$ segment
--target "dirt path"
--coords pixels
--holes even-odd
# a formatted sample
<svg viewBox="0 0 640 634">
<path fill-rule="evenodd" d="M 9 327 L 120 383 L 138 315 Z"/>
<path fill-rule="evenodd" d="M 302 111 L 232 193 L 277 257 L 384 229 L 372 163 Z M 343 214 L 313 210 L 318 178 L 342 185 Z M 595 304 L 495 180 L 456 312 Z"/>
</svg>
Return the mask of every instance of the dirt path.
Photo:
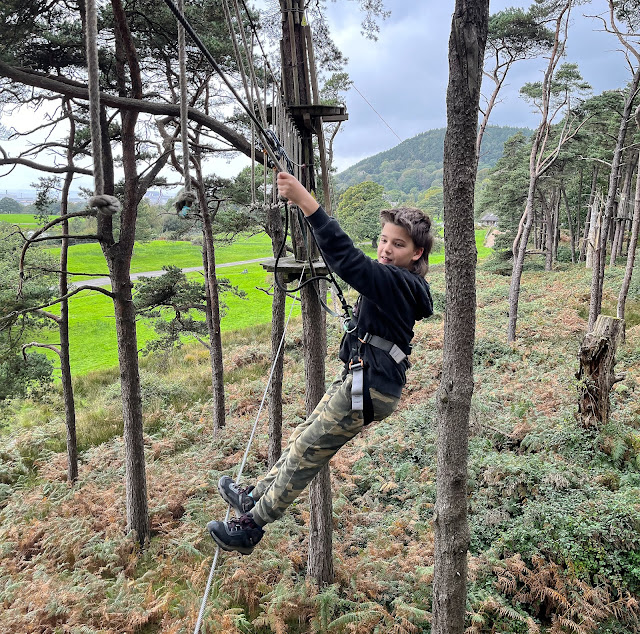
<svg viewBox="0 0 640 634">
<path fill-rule="evenodd" d="M 494 246 L 496 236 L 499 232 L 495 229 L 493 228 L 488 231 L 484 241 L 484 246 L 488 248 L 493 248 Z"/>
</svg>

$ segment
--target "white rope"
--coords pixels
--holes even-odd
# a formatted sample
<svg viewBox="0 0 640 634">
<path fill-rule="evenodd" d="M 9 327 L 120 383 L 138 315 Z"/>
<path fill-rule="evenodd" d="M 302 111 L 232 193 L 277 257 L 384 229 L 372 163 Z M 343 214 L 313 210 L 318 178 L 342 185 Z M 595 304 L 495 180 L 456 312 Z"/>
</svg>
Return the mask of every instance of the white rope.
<svg viewBox="0 0 640 634">
<path fill-rule="evenodd" d="M 288 326 L 298 297 L 294 297 L 292 302 L 291 307 L 277 351 L 272 363 L 271 369 L 262 399 L 256 417 L 244 455 L 239 467 L 235 482 L 239 483 L 247 460 L 251 445 L 255 436 L 260 416 L 266 400 L 268 392 L 275 370 L 277 360 L 279 357 L 283 347 Z M 204 614 L 214 575 L 220 551 L 219 545 L 216 550 L 207 582 L 194 632 L 194 634 L 198 634 L 203 620 Z M 225 523 L 229 520 L 231 508 L 229 504 L 225 518 Z M 304 275 L 304 269 L 299 280 L 299 285 Z"/>
<path fill-rule="evenodd" d="M 227 0 L 223 0 L 222 4 L 231 38 L 238 68 L 244 88 L 246 98 L 251 106 L 251 96 L 248 84 L 247 76 L 236 37 L 230 9 Z"/>
<path fill-rule="evenodd" d="M 265 127 L 267 124 L 266 105 L 261 101 L 259 86 L 255 72 L 253 38 L 252 39 L 252 44 L 250 47 L 248 44 L 243 26 L 238 0 L 233 0 L 238 28 L 244 49 L 247 55 L 247 64 L 252 85 L 256 92 L 256 100 L 263 124 Z"/>
<path fill-rule="evenodd" d="M 86 32 L 85 43 L 88 72 L 88 84 L 91 142 L 93 163 L 94 189 L 94 196 L 89 199 L 88 206 L 96 209 L 97 213 L 110 216 L 118 212 L 121 207 L 119 200 L 113 196 L 104 194 L 104 170 L 102 158 L 102 134 L 100 118 L 100 98 L 99 75 L 97 10 L 95 0 L 87 0 L 85 7 L 85 26 Z"/>
<path fill-rule="evenodd" d="M 181 140 L 183 159 L 184 184 L 185 193 L 191 191 L 191 183 L 189 159 L 188 128 L 188 105 L 187 82 L 186 53 L 186 39 L 185 30 L 181 23 L 178 23 L 178 44 L 179 66 L 180 109 L 180 118 Z M 181 14 L 184 15 L 184 0 L 178 0 L 178 8 Z"/>
<path fill-rule="evenodd" d="M 100 94 L 99 81 L 97 12 L 95 0 L 87 0 L 85 5 L 86 13 L 86 49 L 88 73 L 88 85 L 92 152 L 94 164 L 94 195 L 100 195 L 104 193 L 104 176 L 102 160 L 101 141 L 100 108 Z"/>
</svg>

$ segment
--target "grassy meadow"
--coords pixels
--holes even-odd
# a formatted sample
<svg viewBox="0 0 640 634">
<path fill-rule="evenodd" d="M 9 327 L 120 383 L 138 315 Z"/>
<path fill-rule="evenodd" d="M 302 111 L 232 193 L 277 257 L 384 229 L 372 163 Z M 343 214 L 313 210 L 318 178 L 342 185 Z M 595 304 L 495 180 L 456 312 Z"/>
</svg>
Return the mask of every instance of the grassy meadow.
<svg viewBox="0 0 640 634">
<path fill-rule="evenodd" d="M 75 375 L 82 375 L 89 371 L 109 368 L 117 365 L 116 333 L 111 299 L 95 290 L 75 295 L 70 301 L 70 337 L 72 370 Z M 271 297 L 261 289 L 268 289 L 271 283 L 269 274 L 257 263 L 220 268 L 217 275 L 227 278 L 231 283 L 247 293 L 247 297 L 243 299 L 233 295 L 223 296 L 227 311 L 221 322 L 222 332 L 269 324 L 271 320 Z M 136 243 L 132 263 L 132 273 L 161 270 L 163 265 L 173 265 L 186 268 L 202 265 L 201 247 L 186 241 L 172 242 L 158 240 L 147 243 Z M 266 233 L 245 237 L 229 245 L 222 244 L 216 248 L 216 261 L 217 265 L 271 256 L 271 245 Z M 97 244 L 72 245 L 69 251 L 69 270 L 107 274 L 104 259 Z M 156 335 L 148 322 L 140 321 L 137 328 L 139 349 Z M 483 246 L 486 230 L 477 230 L 476 237 L 479 258 L 484 258 L 491 250 Z M 58 340 L 57 331 L 52 330 L 37 332 L 37 339 L 44 343 L 54 343 Z M 435 266 L 444 262 L 444 254 L 441 250 L 432 255 L 430 262 Z M 375 258 L 375 250 L 363 244 L 364 252 Z M 188 273 L 188 278 L 201 279 L 201 273 Z M 76 283 L 89 282 L 91 278 L 78 278 Z M 55 352 L 44 351 L 55 362 Z M 54 256 L 59 257 L 59 249 L 50 249 Z M 294 308 L 294 314 L 299 314 L 299 306 Z"/>
<path fill-rule="evenodd" d="M 162 270 L 163 266 L 171 265 L 186 268 L 202 266 L 202 258 L 201 247 L 188 241 L 176 241 L 154 240 L 147 242 L 139 242 L 135 244 L 131 267 L 131 273 L 138 273 Z M 271 241 L 265 233 L 242 236 L 231 244 L 220 243 L 216 248 L 216 265 L 271 256 Z M 95 243 L 73 245 L 69 250 L 69 271 L 93 273 L 97 276 L 105 276 L 109 274 L 99 245 Z M 54 256 L 59 257 L 60 248 L 48 249 Z M 80 280 L 89 278 L 80 276 Z"/>
<path fill-rule="evenodd" d="M 25 229 L 34 229 L 41 226 L 41 223 L 37 221 L 36 216 L 32 214 L 20 213 L 15 213 L 13 214 L 0 214 L 0 222 L 4 222 L 17 225 Z"/>
</svg>

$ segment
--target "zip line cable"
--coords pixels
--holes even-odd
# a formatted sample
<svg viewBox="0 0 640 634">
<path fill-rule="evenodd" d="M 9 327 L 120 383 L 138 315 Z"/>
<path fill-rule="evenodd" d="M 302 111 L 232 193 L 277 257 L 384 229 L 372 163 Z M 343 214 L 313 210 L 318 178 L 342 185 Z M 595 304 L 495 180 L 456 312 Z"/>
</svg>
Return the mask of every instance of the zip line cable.
<svg viewBox="0 0 640 634">
<path fill-rule="evenodd" d="M 399 141 L 402 142 L 402 140 L 381 115 L 377 111 L 373 106 L 353 83 L 351 85 L 362 98 L 369 106 L 373 111 L 393 134 L 394 134 Z"/>
<path fill-rule="evenodd" d="M 264 148 L 278 170 L 283 171 L 279 161 L 270 145 L 270 138 L 262 124 L 253 112 L 244 101 L 241 96 L 216 61 L 204 43 L 195 31 L 189 22 L 172 0 L 164 0 L 165 3 L 174 14 L 196 45 L 232 93 L 262 135 Z"/>
<path fill-rule="evenodd" d="M 165 3 L 175 15 L 177 19 L 196 44 L 199 49 L 215 70 L 253 122 L 262 137 L 262 143 L 264 150 L 269 156 L 278 171 L 283 171 L 279 158 L 285 159 L 287 165 L 287 171 L 293 174 L 293 165 L 300 165 L 291 160 L 276 135 L 271 130 L 266 130 L 255 114 L 244 101 L 241 96 L 215 60 L 204 43 L 175 3 L 171 0 L 164 0 Z M 341 302 L 345 311 L 345 320 L 351 317 L 350 309 L 331 271 L 328 268 L 329 274 L 328 278 L 337 290 Z M 324 276 L 315 276 L 312 272 L 312 277 L 299 286 L 297 291 L 308 283 L 321 279 L 328 279 Z M 273 275 L 280 289 L 286 292 L 296 292 L 281 288 L 277 279 L 277 275 Z M 283 251 L 286 234 L 278 254 Z M 334 313 L 322 302 L 326 309 L 332 314 Z M 310 268 L 313 273 L 313 264 L 309 260 Z M 285 213 L 288 208 L 285 202 Z M 288 213 L 285 214 L 288 221 Z"/>
<path fill-rule="evenodd" d="M 276 363 L 281 353 L 284 343 L 289 323 L 291 319 L 294 307 L 299 298 L 293 297 L 290 310 L 278 348 L 273 360 L 270 372 L 264 392 L 244 454 L 235 479 L 235 483 L 239 484 L 247 460 L 251 445 L 255 436 L 260 416 L 265 403 L 275 370 Z M 217 546 L 201 604 L 200 610 L 194 630 L 194 634 L 198 634 L 203 620 L 204 614 L 214 575 L 221 547 Z M 231 507 L 229 504 L 224 521 L 227 522 L 230 516 Z"/>
</svg>

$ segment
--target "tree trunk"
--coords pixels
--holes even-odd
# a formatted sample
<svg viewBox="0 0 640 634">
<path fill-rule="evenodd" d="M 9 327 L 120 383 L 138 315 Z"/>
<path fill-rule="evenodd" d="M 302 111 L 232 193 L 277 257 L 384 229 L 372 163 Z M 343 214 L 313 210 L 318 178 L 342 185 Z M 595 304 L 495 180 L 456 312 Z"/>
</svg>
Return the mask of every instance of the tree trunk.
<svg viewBox="0 0 640 634">
<path fill-rule="evenodd" d="M 544 205 L 544 211 L 543 211 L 546 223 L 545 244 L 545 271 L 548 272 L 552 271 L 553 267 L 554 251 L 554 245 L 556 232 L 555 217 L 555 190 L 551 196 L 549 203 Z"/>
<path fill-rule="evenodd" d="M 70 364 L 69 321 L 68 299 L 61 301 L 61 308 L 59 326 L 60 344 L 61 380 L 64 401 L 67 445 L 68 467 L 68 482 L 74 484 L 78 479 L 78 456 L 76 426 L 75 404 Z M 61 271 L 59 283 L 59 292 L 61 297 L 65 296 L 68 291 L 67 274 L 68 239 L 62 238 L 60 259 Z M 62 224 L 63 235 L 68 235 L 68 220 Z M 61 213 L 67 213 L 62 205 Z"/>
<path fill-rule="evenodd" d="M 616 144 L 614 151 L 604 212 L 603 226 L 601 236 L 601 247 L 595 253 L 592 276 L 590 308 L 589 313 L 589 330 L 593 329 L 597 316 L 601 313 L 602 293 L 606 255 L 606 243 L 609 232 L 618 190 L 618 183 L 620 176 L 621 166 L 626 136 L 633 108 L 633 104 L 640 81 L 640 65 L 639 65 L 628 88 L 620 123 Z"/>
<path fill-rule="evenodd" d="M 618 299 L 617 310 L 617 318 L 621 320 L 625 319 L 625 311 L 626 301 L 635 263 L 635 258 L 640 228 L 640 155 L 639 153 L 638 164 L 638 170 L 636 176 L 636 183 L 631 235 L 627 257 L 627 261 L 623 281 Z M 636 119 L 640 128 L 640 106 L 636 111 Z"/>
<path fill-rule="evenodd" d="M 593 206 L 597 191 L 597 182 L 599 170 L 599 165 L 597 164 L 593 166 L 592 179 L 588 205 L 585 217 L 585 223 L 583 235 L 583 239 L 580 251 L 580 261 L 587 261 L 588 257 L 587 253 L 590 246 L 591 224 Z M 591 263 L 587 263 L 585 268 L 591 268 Z"/>
<path fill-rule="evenodd" d="M 68 481 L 72 484 L 76 482 L 78 477 L 78 456 L 76 426 L 75 404 L 70 363 L 69 322 L 69 311 L 68 300 L 64 299 L 61 303 L 59 326 L 60 342 L 61 381 L 62 385 L 66 427 L 68 466 Z M 62 238 L 61 244 L 60 263 L 59 292 L 60 297 L 64 297 L 68 291 L 68 238 Z M 64 183 L 61 199 L 61 215 L 68 213 L 68 206 L 69 192 L 73 177 L 73 172 L 69 171 Z M 69 232 L 69 224 L 66 219 L 62 224 L 62 234 L 66 236 Z M 70 143 L 70 153 L 72 153 L 72 143 Z"/>
<path fill-rule="evenodd" d="M 576 234 L 579 227 L 579 206 L 578 209 L 578 216 L 576 220 L 576 229 L 574 229 L 574 223 L 571 214 L 571 210 L 565 188 L 562 186 L 560 190 L 560 197 L 564 200 L 567 219 L 567 224 L 569 233 L 570 243 L 571 261 L 574 265 L 576 262 Z"/>
<path fill-rule="evenodd" d="M 476 147 L 479 102 L 483 60 L 488 28 L 489 0 L 456 0 L 449 44 L 449 83 L 447 93 L 447 127 L 444 146 L 443 184 L 444 196 L 446 304 L 442 377 L 437 396 L 438 412 L 437 491 L 435 511 L 435 548 L 432 634 L 461 634 L 464 630 L 466 597 L 467 555 L 469 544 L 467 475 L 469 414 L 473 389 L 473 356 L 476 311 L 475 271 L 477 259 L 474 231 L 474 191 L 477 164 Z"/>
<path fill-rule="evenodd" d="M 533 204 L 535 189 L 538 180 L 533 178 L 530 181 L 529 188 L 525 210 L 523 218 L 524 224 L 521 219 L 521 230 L 518 244 L 515 251 L 512 272 L 509 295 L 509 318 L 507 338 L 509 342 L 515 341 L 520 287 L 527 245 L 533 222 Z M 533 159 L 533 149 L 532 151 L 532 161 Z"/>
<path fill-rule="evenodd" d="M 135 310 L 131 294 L 130 257 L 109 262 L 111 277 L 118 347 L 124 427 L 126 500 L 127 504 L 127 531 L 134 531 L 138 543 L 143 544 L 149 539 L 149 522 L 144 447 L 142 401 L 140 378 L 139 373 Z"/>
<path fill-rule="evenodd" d="M 130 276 L 130 267 L 134 244 L 138 205 L 142 197 L 138 189 L 136 127 L 138 112 L 124 111 L 121 115 L 122 166 L 124 173 L 124 198 L 120 218 L 120 229 L 119 242 L 114 244 L 112 230 L 112 217 L 98 214 L 98 234 L 103 236 L 101 244 L 108 265 L 112 288 L 119 360 L 124 428 L 127 531 L 134 532 L 136 540 L 143 546 L 148 540 L 150 532 L 147 493 L 143 431 L 142 397 L 139 373 L 135 307 L 132 298 L 132 284 Z M 143 97 L 140 70 L 124 9 L 120 0 L 112 0 L 115 22 L 116 50 L 120 53 L 116 62 L 117 78 L 121 92 L 126 92 L 125 61 L 129 65 L 131 90 L 135 99 Z M 111 165 L 105 160 L 105 192 L 113 193 Z M 106 156 L 110 156 L 110 142 L 107 126 L 102 128 L 102 146 L 107 148 Z"/>
<path fill-rule="evenodd" d="M 200 180 L 197 188 L 203 228 L 203 263 L 204 267 L 207 299 L 207 321 L 209 333 L 209 344 L 212 384 L 213 406 L 212 410 L 214 435 L 218 433 L 225 425 L 225 403 L 223 359 L 220 319 L 219 291 L 215 266 L 215 250 L 211 216 L 208 206 L 208 200 Z"/>
<path fill-rule="evenodd" d="M 119 360 L 124 427 L 127 530 L 135 532 L 136 540 L 143 545 L 149 538 L 149 523 L 143 430 L 142 396 L 139 372 L 135 306 L 132 299 L 132 284 L 130 276 L 130 266 L 134 242 L 138 200 L 136 189 L 135 126 L 137 115 L 125 112 L 122 116 L 123 146 L 123 164 L 125 175 L 125 190 L 121 221 L 120 242 L 103 249 L 108 263 L 112 287 Z"/>
<path fill-rule="evenodd" d="M 552 258 L 552 266 L 554 261 L 557 261 L 558 250 L 560 239 L 560 224 L 559 220 L 560 212 L 560 204 L 561 202 L 559 190 L 558 188 L 554 188 L 553 205 L 553 225 Z"/>
<path fill-rule="evenodd" d="M 78 458 L 76 424 L 75 404 L 70 363 L 69 316 L 68 298 L 61 301 L 60 316 L 58 323 L 60 338 L 60 348 L 61 380 L 65 413 L 68 465 L 68 482 L 74 484 L 78 479 Z M 65 297 L 68 291 L 68 238 L 61 239 L 59 290 L 59 297 Z M 67 153 L 67 165 L 73 167 L 75 135 L 75 123 L 69 102 L 65 100 L 64 108 L 67 110 L 70 129 Z M 69 193 L 73 178 L 73 171 L 69 169 L 65 178 L 61 195 L 61 208 L 60 212 L 63 216 L 68 213 Z M 62 224 L 62 236 L 69 235 L 69 223 L 66 219 Z"/>
<path fill-rule="evenodd" d="M 325 465 L 312 481 L 309 488 L 310 514 L 310 525 L 308 563 L 308 575 L 320 586 L 333 583 L 334 577 L 332 550 L 332 503 L 329 465 Z M 325 367 L 326 343 L 325 316 L 318 297 L 312 285 L 307 285 L 301 291 L 305 369 L 306 396 L 305 401 L 307 415 L 311 414 L 325 393 Z"/>
<path fill-rule="evenodd" d="M 614 206 L 614 213 L 613 217 L 611 250 L 609 264 L 611 266 L 615 266 L 616 260 L 621 254 L 624 234 L 626 229 L 627 209 L 631 193 L 633 173 L 635 169 L 635 160 L 628 162 L 624 168 L 624 179 L 622 187 L 620 189 L 619 199 Z"/>
<path fill-rule="evenodd" d="M 305 3 L 301 0 L 280 0 L 282 33 L 281 50 L 283 87 L 286 104 L 308 105 L 312 103 L 312 90 L 307 43 L 311 44 L 311 38 L 306 36 L 302 19 Z M 311 508 L 309 551 L 308 556 L 308 574 L 319 586 L 332 583 L 334 577 L 332 557 L 332 517 L 330 479 L 327 466 L 311 481 L 309 493 Z M 306 387 L 306 401 L 307 415 L 311 414 L 322 397 L 325 389 L 325 370 L 326 338 L 324 314 L 314 288 L 307 284 L 301 291 Z M 294 161 L 308 166 L 299 173 L 299 179 L 308 191 L 315 191 L 313 142 L 310 129 L 302 129 L 300 133 L 299 159 L 293 156 Z M 291 222 L 291 231 L 295 260 L 304 261 L 307 255 L 301 233 L 296 222 Z"/>
<path fill-rule="evenodd" d="M 618 342 L 624 335 L 624 320 L 617 319 L 609 316 L 599 315 L 596 321 L 594 329 L 586 335 L 581 345 L 578 357 L 580 366 L 577 373 L 579 398 L 578 409 L 580 421 L 583 427 L 587 428 L 592 427 L 600 428 L 608 422 L 610 410 L 610 390 L 617 380 L 614 373 L 615 357 Z"/>
<path fill-rule="evenodd" d="M 273 367 L 271 384 L 269 390 L 269 401 L 268 405 L 269 419 L 268 462 L 269 469 L 276 463 L 282 453 L 282 427 L 283 423 L 282 408 L 282 392 L 284 357 L 284 350 L 280 346 L 284 332 L 285 318 L 286 294 L 274 283 L 274 293 L 272 305 L 271 356 Z M 266 230 L 272 241 L 273 257 L 277 257 L 284 235 L 284 230 L 279 206 L 271 205 L 267 211 Z"/>
<path fill-rule="evenodd" d="M 585 262 L 587 270 L 594 267 L 594 255 L 596 251 L 600 249 L 602 222 L 603 199 L 598 191 L 593 198 L 589 212 L 589 231 L 587 239 L 586 257 Z"/>
</svg>

